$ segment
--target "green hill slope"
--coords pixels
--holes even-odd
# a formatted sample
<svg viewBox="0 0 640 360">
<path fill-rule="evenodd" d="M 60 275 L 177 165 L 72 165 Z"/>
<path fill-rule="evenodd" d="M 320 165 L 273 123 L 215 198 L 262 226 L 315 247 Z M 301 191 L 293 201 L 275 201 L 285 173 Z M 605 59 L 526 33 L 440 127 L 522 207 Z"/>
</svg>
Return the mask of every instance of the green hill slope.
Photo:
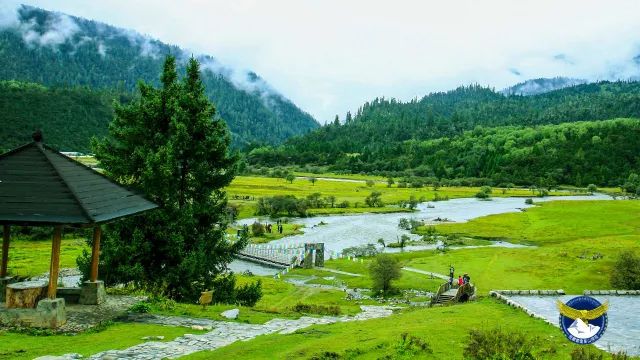
<svg viewBox="0 0 640 360">
<path fill-rule="evenodd" d="M 192 53 L 131 31 L 88 20 L 26 6 L 18 8 L 17 18 L 0 29 L 0 80 L 14 80 L 41 83 L 47 86 L 86 86 L 96 89 L 115 89 L 132 92 L 139 80 L 157 84 L 165 55 L 172 54 L 183 64 Z M 319 126 L 315 120 L 273 89 L 262 79 L 252 72 L 243 72 L 224 67 L 212 56 L 197 56 L 202 63 L 204 84 L 208 95 L 216 105 L 219 114 L 228 124 L 236 147 L 253 142 L 277 144 L 292 136 L 302 134 Z"/>
</svg>

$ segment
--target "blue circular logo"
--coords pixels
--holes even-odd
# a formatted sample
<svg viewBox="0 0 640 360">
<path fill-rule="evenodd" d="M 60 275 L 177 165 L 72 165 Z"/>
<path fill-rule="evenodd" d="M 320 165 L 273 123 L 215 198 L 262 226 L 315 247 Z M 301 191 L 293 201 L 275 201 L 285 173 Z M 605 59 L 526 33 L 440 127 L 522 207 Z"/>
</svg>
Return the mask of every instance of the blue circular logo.
<svg viewBox="0 0 640 360">
<path fill-rule="evenodd" d="M 569 300 L 566 304 L 559 300 L 557 302 L 558 309 L 560 313 L 559 319 L 560 327 L 570 341 L 579 344 L 592 344 L 601 338 L 605 331 L 608 323 L 608 318 L 606 313 L 608 309 L 608 302 L 600 303 L 597 299 L 587 296 L 580 296 Z"/>
</svg>

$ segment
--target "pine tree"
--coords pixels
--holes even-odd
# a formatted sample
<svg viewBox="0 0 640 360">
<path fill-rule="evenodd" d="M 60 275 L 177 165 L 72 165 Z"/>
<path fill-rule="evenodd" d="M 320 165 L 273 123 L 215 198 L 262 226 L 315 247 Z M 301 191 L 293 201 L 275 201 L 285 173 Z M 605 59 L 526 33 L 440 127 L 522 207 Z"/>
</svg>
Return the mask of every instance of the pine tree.
<svg viewBox="0 0 640 360">
<path fill-rule="evenodd" d="M 189 61 L 185 78 L 179 81 L 173 56 L 166 59 L 161 79 L 161 88 L 157 89 L 143 83 L 139 84 L 140 97 L 129 105 L 116 105 L 114 120 L 109 129 L 109 136 L 94 143 L 95 155 L 108 176 L 138 189 L 159 205 L 160 209 L 106 226 L 102 250 L 101 276 L 107 284 L 133 282 L 142 287 L 155 291 L 160 291 L 173 298 L 195 300 L 200 292 L 214 287 L 215 277 L 223 271 L 235 252 L 239 251 L 246 243 L 246 238 L 232 244 L 225 239 L 225 232 L 228 222 L 224 189 L 234 177 L 236 157 L 229 154 L 229 134 L 223 121 L 214 118 L 215 108 L 207 98 L 200 76 L 199 65 L 193 58 Z"/>
</svg>

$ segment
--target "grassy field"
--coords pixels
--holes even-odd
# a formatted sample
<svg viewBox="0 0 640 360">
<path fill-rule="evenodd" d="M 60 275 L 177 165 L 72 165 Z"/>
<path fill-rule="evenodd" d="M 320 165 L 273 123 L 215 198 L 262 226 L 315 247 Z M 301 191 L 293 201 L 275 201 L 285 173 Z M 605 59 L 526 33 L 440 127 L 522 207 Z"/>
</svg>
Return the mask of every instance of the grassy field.
<svg viewBox="0 0 640 360">
<path fill-rule="evenodd" d="M 372 284 L 368 269 L 371 259 L 363 259 L 356 261 L 345 259 L 328 260 L 325 264 L 325 268 L 338 270 L 350 273 L 362 275 L 359 277 L 334 273 L 320 269 L 295 269 L 287 274 L 289 278 L 316 276 L 317 280 L 309 283 L 331 284 L 336 281 L 345 284 L 348 288 L 371 288 Z M 400 290 L 414 289 L 428 291 L 436 291 L 443 281 L 439 279 L 431 279 L 425 275 L 404 271 L 401 278 L 393 283 L 396 288 Z M 335 281 L 323 281 L 323 277 L 334 277 Z"/>
<path fill-rule="evenodd" d="M 38 275 L 49 271 L 52 241 L 51 239 L 39 240 L 29 240 L 23 237 L 13 237 L 10 242 L 8 269 L 9 274 L 24 277 Z M 61 245 L 60 264 L 60 268 L 71 268 L 76 267 L 76 258 L 81 254 L 83 249 L 89 249 L 84 239 L 80 239 L 71 234 L 64 237 Z"/>
<path fill-rule="evenodd" d="M 532 318 L 521 312 L 487 298 L 477 302 L 451 307 L 429 308 L 407 310 L 391 317 L 360 322 L 341 323 L 318 326 L 300 330 L 290 335 L 272 335 L 262 336 L 247 342 L 238 342 L 215 351 L 207 351 L 193 354 L 184 358 L 189 360 L 218 358 L 249 359 L 336 359 L 340 358 L 351 359 L 462 359 L 464 347 L 471 329 L 493 329 L 498 327 L 507 332 L 520 331 L 532 338 L 538 338 L 538 352 L 548 351 L 547 356 L 539 357 L 546 359 L 567 359 L 571 350 L 577 347 L 565 339 L 560 330 L 547 324 L 541 320 Z M 399 342 L 400 334 L 405 332 L 417 337 L 429 344 L 433 352 L 429 354 L 404 352 Z M 592 347 L 594 353 L 599 351 Z"/>
<path fill-rule="evenodd" d="M 374 208 L 366 207 L 365 198 L 374 191 L 382 192 L 381 198 L 386 205 L 396 205 L 401 202 L 409 200 L 413 196 L 416 200 L 427 201 L 433 201 L 437 194 L 441 198 L 456 198 L 473 197 L 481 189 L 477 187 L 442 187 L 435 191 L 432 187 L 412 188 L 399 188 L 395 185 L 391 187 L 382 182 L 375 182 L 373 186 L 368 186 L 363 182 L 350 182 L 319 179 L 314 184 L 305 179 L 297 179 L 290 183 L 284 179 L 278 178 L 238 176 L 226 190 L 231 203 L 239 206 L 239 218 L 254 217 L 256 205 L 256 200 L 261 197 L 269 197 L 277 195 L 293 195 L 299 198 L 303 198 L 314 193 L 320 193 L 322 197 L 335 196 L 337 205 L 345 200 L 350 204 L 348 208 L 332 208 L 310 209 L 309 214 L 334 214 L 372 212 L 389 212 L 408 211 L 395 206 L 388 206 L 381 208 Z M 508 189 L 494 188 L 492 195 L 496 197 L 531 197 L 535 195 L 529 189 Z M 552 191 L 550 195 L 568 195 L 572 192 Z M 337 176 L 341 177 L 345 175 L 315 174 L 319 178 Z M 252 200 L 239 200 L 235 197 L 248 197 Z M 381 180 L 374 176 L 372 179 Z M 361 178 L 368 178 L 364 176 L 357 176 Z"/>
<path fill-rule="evenodd" d="M 262 324 L 274 318 L 298 318 L 304 314 L 297 312 L 292 309 L 296 304 L 319 304 L 325 306 L 338 306 L 342 315 L 353 315 L 360 312 L 359 305 L 354 302 L 345 300 L 345 293 L 339 290 L 315 288 L 309 287 L 299 287 L 289 283 L 269 277 L 250 277 L 238 276 L 238 284 L 255 281 L 261 279 L 263 286 L 263 298 L 253 307 L 249 307 L 233 305 L 212 305 L 203 309 L 200 305 L 180 303 L 172 310 L 163 309 L 157 305 L 152 304 L 151 311 L 158 314 L 206 318 L 217 320 L 227 320 L 219 315 L 222 311 L 237 308 L 241 311 L 237 320 L 240 322 Z"/>
<path fill-rule="evenodd" d="M 529 248 L 482 248 L 453 250 L 443 254 L 432 252 L 408 253 L 401 256 L 409 266 L 431 271 L 446 273 L 451 263 L 458 273 L 467 272 L 483 294 L 492 289 L 563 289 L 569 293 L 581 293 L 586 289 L 610 289 L 609 272 L 618 254 L 624 250 L 630 249 L 640 251 L 640 235 L 638 231 L 640 224 L 640 201 L 585 201 L 565 202 L 559 201 L 541 204 L 524 212 L 494 215 L 473 220 L 466 223 L 436 225 L 437 232 L 506 240 L 536 246 Z"/>
<path fill-rule="evenodd" d="M 147 336 L 164 336 L 164 341 L 170 341 L 187 333 L 197 334 L 203 332 L 186 328 L 155 325 L 130 323 L 132 324 L 115 324 L 100 332 L 91 332 L 74 335 L 56 335 L 42 336 L 0 331 L 0 359 L 4 360 L 15 359 L 32 359 L 40 356 L 51 355 L 60 355 L 72 352 L 87 356 L 103 351 L 114 349 L 124 349 L 146 341 L 140 338 Z"/>
</svg>

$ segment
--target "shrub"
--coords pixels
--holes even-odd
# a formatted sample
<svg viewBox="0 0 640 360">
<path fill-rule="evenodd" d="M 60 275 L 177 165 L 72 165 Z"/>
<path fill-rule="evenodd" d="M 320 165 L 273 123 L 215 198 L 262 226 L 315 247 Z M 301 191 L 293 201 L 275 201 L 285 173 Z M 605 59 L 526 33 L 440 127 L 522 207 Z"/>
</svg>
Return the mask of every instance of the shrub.
<svg viewBox="0 0 640 360">
<path fill-rule="evenodd" d="M 405 332 L 400 335 L 400 339 L 395 348 L 396 354 L 402 356 L 408 356 L 412 357 L 417 356 L 421 354 L 432 354 L 433 351 L 428 343 L 421 339 Z"/>
<path fill-rule="evenodd" d="M 367 245 L 356 246 L 343 249 L 342 253 L 344 256 L 367 257 L 376 256 L 378 252 L 374 244 L 365 244 Z"/>
<path fill-rule="evenodd" d="M 256 221 L 251 226 L 252 235 L 258 237 L 263 235 L 265 232 L 265 230 L 264 225 Z"/>
<path fill-rule="evenodd" d="M 623 289 L 640 290 L 640 257 L 631 251 L 626 251 L 620 254 L 613 267 L 611 275 L 611 283 L 613 287 Z"/>
<path fill-rule="evenodd" d="M 464 350 L 465 358 L 476 360 L 502 359 L 519 360 L 532 360 L 538 358 L 535 353 L 535 348 L 539 341 L 539 338 L 534 338 L 521 332 L 507 331 L 498 328 L 489 330 L 480 330 L 474 329 L 470 331 L 468 341 Z M 542 350 L 541 352 L 555 352 L 554 348 Z"/>
<path fill-rule="evenodd" d="M 311 314 L 326 315 L 337 316 L 341 314 L 341 310 L 339 306 L 334 305 L 328 306 L 312 304 L 307 304 L 298 302 L 292 309 L 295 312 Z"/>
<path fill-rule="evenodd" d="M 246 306 L 252 307 L 261 299 L 262 295 L 262 284 L 260 279 L 258 281 L 250 284 L 246 284 L 236 289 L 236 302 L 241 305 Z"/>
<path fill-rule="evenodd" d="M 159 309 L 163 311 L 167 311 L 174 310 L 177 304 L 174 300 L 158 295 L 154 295 L 149 298 L 148 302 L 152 304 Z"/>
<path fill-rule="evenodd" d="M 398 181 L 397 187 L 400 188 L 407 188 L 407 183 L 403 181 L 399 182 Z"/>
<path fill-rule="evenodd" d="M 475 197 L 481 199 L 487 199 L 491 196 L 490 195 L 484 192 L 480 191 L 481 192 L 476 193 Z"/>
<path fill-rule="evenodd" d="M 231 304 L 235 303 L 235 289 L 236 279 L 232 273 L 228 274 L 221 275 L 214 279 L 213 286 L 212 303 L 222 303 Z M 209 289 L 203 289 L 204 291 Z"/>
<path fill-rule="evenodd" d="M 366 183 L 367 187 L 373 187 L 375 184 L 376 183 L 372 180 L 366 180 Z"/>
<path fill-rule="evenodd" d="M 604 358 L 603 354 L 601 353 L 597 353 L 587 348 L 581 347 L 577 348 L 575 348 L 571 353 L 571 360 L 603 360 Z"/>
<path fill-rule="evenodd" d="M 148 303 L 144 302 L 141 301 L 133 305 L 129 308 L 129 311 L 136 313 L 149 313 L 151 309 L 150 305 Z"/>
<path fill-rule="evenodd" d="M 401 278 L 401 266 L 398 260 L 393 256 L 386 254 L 380 254 L 371 262 L 369 269 L 370 275 L 373 281 L 372 287 L 375 292 L 380 292 L 384 295 L 391 293 L 393 289 L 392 286 L 392 281 Z"/>
<path fill-rule="evenodd" d="M 525 204 L 530 205 L 534 204 L 533 203 L 533 199 L 529 198 L 528 197 L 525 201 Z"/>
<path fill-rule="evenodd" d="M 365 202 L 369 207 L 383 207 L 384 205 L 383 200 L 382 202 L 381 197 L 382 193 L 377 191 L 373 191 L 370 195 L 366 197 Z"/>
<path fill-rule="evenodd" d="M 483 186 L 479 189 L 481 190 L 475 195 L 476 197 L 481 199 L 485 199 L 489 198 L 492 192 L 492 191 L 491 187 L 487 186 Z"/>
</svg>

